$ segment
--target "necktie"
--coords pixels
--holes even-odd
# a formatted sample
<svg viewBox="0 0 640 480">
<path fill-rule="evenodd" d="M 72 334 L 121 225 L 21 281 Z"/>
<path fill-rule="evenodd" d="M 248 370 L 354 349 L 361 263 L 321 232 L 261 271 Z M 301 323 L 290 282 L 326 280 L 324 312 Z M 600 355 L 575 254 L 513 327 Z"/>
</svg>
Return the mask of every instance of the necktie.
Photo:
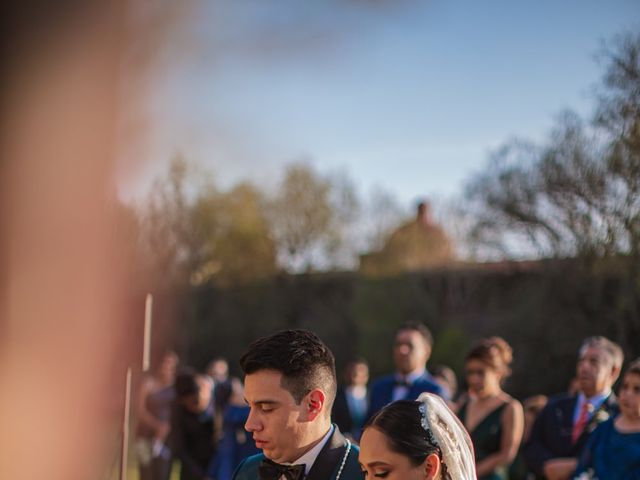
<svg viewBox="0 0 640 480">
<path fill-rule="evenodd" d="M 579 416 L 576 422 L 573 427 L 572 436 L 572 442 L 575 444 L 582 433 L 589 420 L 589 413 L 591 406 L 589 402 L 585 401 L 582 406 L 580 412 Z"/>
<path fill-rule="evenodd" d="M 274 462 L 268 459 L 264 459 L 259 466 L 258 472 L 260 480 L 278 480 L 283 476 L 288 480 L 302 480 L 305 472 L 305 464 L 289 465 L 282 465 Z"/>
</svg>

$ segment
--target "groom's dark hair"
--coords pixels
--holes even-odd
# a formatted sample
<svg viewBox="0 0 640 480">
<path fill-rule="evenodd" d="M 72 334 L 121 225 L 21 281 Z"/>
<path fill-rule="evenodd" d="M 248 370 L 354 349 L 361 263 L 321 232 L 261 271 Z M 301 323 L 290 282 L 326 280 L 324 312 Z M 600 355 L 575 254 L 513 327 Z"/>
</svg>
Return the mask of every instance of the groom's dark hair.
<svg viewBox="0 0 640 480">
<path fill-rule="evenodd" d="M 255 373 L 262 370 L 272 370 L 282 374 L 281 386 L 290 393 L 298 405 L 311 390 L 318 388 L 322 390 L 326 396 L 327 411 L 330 412 L 335 397 L 337 385 L 335 367 L 335 359 L 330 349 L 322 342 L 318 336 L 307 330 L 297 329 L 295 330 L 285 330 L 257 340 L 250 344 L 246 351 L 240 358 L 240 365 L 245 375 Z"/>
</svg>

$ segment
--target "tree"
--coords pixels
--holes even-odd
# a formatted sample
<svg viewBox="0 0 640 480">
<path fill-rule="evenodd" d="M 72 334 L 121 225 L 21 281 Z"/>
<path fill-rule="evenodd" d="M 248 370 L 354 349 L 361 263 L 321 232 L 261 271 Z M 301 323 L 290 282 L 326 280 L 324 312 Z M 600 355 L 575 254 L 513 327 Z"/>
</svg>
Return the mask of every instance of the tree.
<svg viewBox="0 0 640 480">
<path fill-rule="evenodd" d="M 178 277 L 184 277 L 186 268 L 193 253 L 193 243 L 190 239 L 189 212 L 189 203 L 185 192 L 187 188 L 188 165 L 185 159 L 179 155 L 172 159 L 166 177 L 156 179 L 145 203 L 140 210 L 143 250 L 148 252 L 147 262 L 154 278 L 160 283 L 167 281 L 174 280 Z"/>
<path fill-rule="evenodd" d="M 295 163 L 288 167 L 279 189 L 269 204 L 269 216 L 273 237 L 277 245 L 279 261 L 281 265 L 292 271 L 301 271 L 330 266 L 333 257 L 343 244 L 345 237 L 345 227 L 350 222 L 357 207 L 357 199 L 349 182 L 343 176 L 340 182 L 322 177 L 308 165 L 303 163 Z"/>
<path fill-rule="evenodd" d="M 539 147 L 526 142 L 512 141 L 503 146 L 495 156 L 489 171 L 472 179 L 467 188 L 467 195 L 475 221 L 469 234 L 480 244 L 509 257 L 521 255 L 554 256 L 611 256 L 619 253 L 638 255 L 640 250 L 640 37 L 628 35 L 618 40 L 615 50 L 606 52 L 608 64 L 594 121 L 587 125 L 575 114 L 565 113 L 560 119 L 548 143 Z"/>
<path fill-rule="evenodd" d="M 275 255 L 275 246 L 269 235 L 269 229 L 264 210 L 265 198 L 258 189 L 247 183 L 239 184 L 227 192 L 220 191 L 209 175 L 195 175 L 195 168 L 180 157 L 175 157 L 171 163 L 166 177 L 157 180 L 141 213 L 142 221 L 142 242 L 149 252 L 147 260 L 157 282 L 172 285 L 189 283 L 197 285 L 211 281 L 226 284 L 247 282 L 273 274 L 276 270 Z"/>
<path fill-rule="evenodd" d="M 213 278 L 220 284 L 237 284 L 268 277 L 276 272 L 276 252 L 275 245 L 269 234 L 269 226 L 266 219 L 264 208 L 265 199 L 262 193 L 254 186 L 248 183 L 241 183 L 228 192 L 210 196 L 202 195 L 198 198 L 193 210 L 192 223 L 194 230 L 199 232 L 205 255 L 201 259 L 198 268 L 191 274 L 191 283 L 198 284 Z"/>
</svg>

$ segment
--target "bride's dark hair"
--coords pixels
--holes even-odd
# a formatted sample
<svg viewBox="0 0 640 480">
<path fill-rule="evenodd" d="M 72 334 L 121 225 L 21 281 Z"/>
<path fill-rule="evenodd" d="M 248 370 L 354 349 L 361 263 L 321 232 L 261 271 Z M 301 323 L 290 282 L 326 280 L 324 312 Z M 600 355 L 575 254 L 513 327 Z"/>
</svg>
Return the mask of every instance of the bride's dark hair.
<svg viewBox="0 0 640 480">
<path fill-rule="evenodd" d="M 368 420 L 363 429 L 374 427 L 385 435 L 390 449 L 396 453 L 406 456 L 414 467 L 422 464 L 430 454 L 437 454 L 442 461 L 442 454 L 431 433 L 422 426 L 422 415 L 419 409 L 421 402 L 404 400 L 399 400 L 386 406 Z M 442 479 L 448 478 L 446 467 L 442 462 Z"/>
</svg>

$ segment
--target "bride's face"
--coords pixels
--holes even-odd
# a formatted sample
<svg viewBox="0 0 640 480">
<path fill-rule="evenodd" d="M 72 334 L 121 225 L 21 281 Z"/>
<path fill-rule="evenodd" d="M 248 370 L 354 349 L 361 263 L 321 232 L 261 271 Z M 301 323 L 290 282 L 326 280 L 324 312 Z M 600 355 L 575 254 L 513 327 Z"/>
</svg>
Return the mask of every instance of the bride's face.
<svg viewBox="0 0 640 480">
<path fill-rule="evenodd" d="M 374 426 L 365 430 L 361 438 L 359 460 L 365 479 L 370 480 L 381 478 L 389 480 L 430 480 L 439 478 L 440 461 L 437 455 L 429 455 L 423 464 L 416 466 L 412 464 L 407 456 L 394 452 L 389 449 L 386 436 Z"/>
</svg>

